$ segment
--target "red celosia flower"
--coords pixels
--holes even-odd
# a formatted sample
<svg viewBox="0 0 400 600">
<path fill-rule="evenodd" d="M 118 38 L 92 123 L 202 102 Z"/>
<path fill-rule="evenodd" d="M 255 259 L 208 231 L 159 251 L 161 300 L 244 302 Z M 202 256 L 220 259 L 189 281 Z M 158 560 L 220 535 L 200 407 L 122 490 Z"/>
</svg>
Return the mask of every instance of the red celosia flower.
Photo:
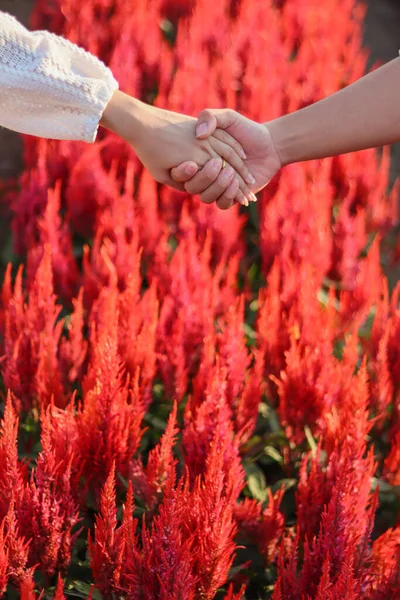
<svg viewBox="0 0 400 600">
<path fill-rule="evenodd" d="M 397 284 L 389 300 L 388 283 L 382 282 L 382 298 L 378 298 L 375 316 L 371 331 L 371 338 L 368 348 L 372 356 L 371 367 L 373 378 L 372 391 L 377 408 L 384 413 L 380 416 L 384 418 L 392 402 L 394 409 L 392 419 L 394 426 L 393 434 L 395 434 L 398 426 L 397 421 L 399 421 L 398 397 L 400 386 L 400 354 L 397 341 L 400 333 L 400 311 L 399 306 L 400 284 Z"/>
<path fill-rule="evenodd" d="M 8 305 L 10 300 L 12 296 L 12 280 L 11 276 L 12 266 L 9 262 L 6 268 L 4 274 L 0 298 L 0 347 L 1 357 L 4 353 L 4 345 L 5 323 L 5 317 Z"/>
<path fill-rule="evenodd" d="M 14 247 L 17 254 L 24 255 L 31 247 L 35 245 L 39 231 L 37 217 L 42 216 L 46 208 L 47 192 L 49 185 L 49 175 L 46 166 L 45 156 L 42 149 L 37 158 L 37 162 L 30 165 L 21 178 L 21 190 L 12 202 L 12 210 L 14 214 L 12 225 L 13 236 L 14 240 Z"/>
<path fill-rule="evenodd" d="M 392 483 L 398 482 L 399 410 L 398 290 L 389 298 L 379 263 L 379 241 L 396 221 L 397 189 L 387 196 L 389 151 L 378 160 L 373 150 L 287 167 L 259 196 L 259 204 L 241 215 L 238 207 L 225 212 L 155 183 L 140 164 L 132 148 L 112 133 L 100 131 L 96 145 L 25 138 L 25 169 L 19 193 L 12 199 L 14 247 L 29 255 L 25 298 L 21 270 L 12 289 L 10 270 L 6 273 L 0 310 L 1 369 L 17 412 L 41 408 L 43 449 L 29 481 L 16 453 L 17 421 L 8 401 L 0 435 L 0 501 L 7 549 L 0 549 L 0 574 L 4 572 L 4 556 L 22 581 L 21 599 L 35 598 L 32 574 L 26 570 L 26 554 L 48 576 L 68 565 L 78 502 L 101 505 L 91 546 L 93 575 L 103 595 L 148 600 L 155 598 L 211 600 L 230 575 L 237 525 L 271 563 L 282 541 L 274 600 L 394 599 L 398 596 L 397 533 L 388 533 L 371 547 L 370 536 L 377 497 L 371 499 L 370 482 L 375 470 L 369 409 L 390 444 L 382 475 Z M 113 69 L 122 88 L 150 103 L 195 115 L 205 106 L 229 106 L 261 122 L 302 107 L 343 87 L 365 73 L 367 54 L 361 47 L 361 22 L 366 8 L 352 0 L 220 0 L 137 0 L 134 4 L 120 0 L 37 0 L 33 26 L 54 31 L 92 51 Z M 306 424 L 317 439 L 317 451 L 303 457 L 296 500 L 297 538 L 284 534 L 278 496 L 263 509 L 257 502 L 238 500 L 244 481 L 241 455 L 254 429 L 264 388 L 291 440 L 294 460 L 300 459 Z M 150 455 L 137 457 L 143 416 L 153 398 L 153 381 L 162 380 L 165 398 L 186 404 L 182 449 L 186 471 L 179 479 L 172 449 L 176 439 L 175 406 L 163 438 Z M 252 268 L 244 285 L 246 302 L 259 282 L 259 267 L 268 280 L 259 293 L 254 365 L 243 334 L 244 300 L 237 301 L 238 280 Z M 64 339 L 53 289 L 71 298 L 79 279 L 74 254 L 81 255 L 77 234 L 93 237 L 90 248 L 84 249 L 82 286 Z M 139 535 L 134 515 L 132 484 L 119 524 L 114 472 L 133 479 L 148 506 Z M 366 341 L 363 322 L 376 311 L 370 339 Z M 230 586 L 225 598 L 238 600 L 243 594 Z M 378 234 L 365 258 L 361 255 L 374 234 Z M 73 389 L 81 399 L 75 409 Z"/>
<path fill-rule="evenodd" d="M 126 288 L 120 295 L 119 308 L 118 341 L 119 353 L 126 367 L 132 378 L 138 377 L 139 395 L 146 409 L 152 400 L 152 390 L 153 382 L 156 372 L 157 359 L 156 350 L 156 340 L 159 306 L 155 285 L 151 286 L 142 296 L 139 295 L 141 282 L 136 271 L 127 277 Z"/>
<path fill-rule="evenodd" d="M 365 215 L 364 210 L 360 209 L 354 214 L 352 214 L 351 205 L 354 198 L 354 190 L 353 188 L 344 199 L 339 208 L 338 214 L 334 226 L 334 244 L 332 252 L 332 267 L 329 274 L 332 279 L 336 279 L 341 281 L 344 289 L 352 291 L 356 285 L 356 279 L 359 273 L 360 266 L 358 258 L 361 252 L 367 243 Z"/>
<path fill-rule="evenodd" d="M 72 530 L 78 522 L 78 509 L 75 497 L 77 480 L 72 467 L 74 457 L 73 452 L 69 447 L 62 455 L 60 444 L 58 447 L 52 426 L 50 415 L 43 415 L 42 422 L 41 443 L 42 449 L 38 457 L 36 467 L 32 472 L 30 482 L 26 485 L 22 498 L 16 498 L 17 505 L 16 510 L 20 529 L 30 542 L 29 549 L 29 560 L 31 565 L 40 565 L 40 569 L 50 578 L 58 570 L 65 570 L 69 564 L 72 546 L 77 536 Z"/>
<path fill-rule="evenodd" d="M 242 502 L 234 506 L 234 513 L 238 526 L 239 534 L 252 543 L 257 545 L 260 553 L 266 563 L 273 562 L 277 557 L 278 545 L 283 534 L 284 526 L 284 517 L 279 509 L 284 491 L 282 490 L 273 497 L 270 488 L 268 491 L 268 503 L 265 509 L 263 509 L 261 503 L 247 498 Z"/>
<path fill-rule="evenodd" d="M 92 353 L 87 374 L 83 381 L 83 401 L 76 416 L 78 429 L 77 454 L 83 466 L 83 473 L 87 490 L 93 494 L 95 499 L 114 462 L 117 471 L 127 478 L 130 462 L 138 448 L 142 433 L 141 424 L 144 412 L 144 403 L 125 375 L 122 362 L 118 352 L 118 296 L 115 287 L 113 295 L 106 289 L 98 299 L 96 307 L 96 319 L 91 332 L 91 349 Z"/>
<path fill-rule="evenodd" d="M 158 275 L 159 295 L 167 295 L 161 307 L 158 332 L 159 367 L 168 395 L 180 401 L 187 391 L 188 377 L 196 372 L 199 366 L 204 340 L 208 339 L 214 327 L 214 320 L 233 299 L 234 286 L 229 269 L 226 273 L 222 262 L 214 272 L 211 268 L 211 235 L 207 237 L 201 248 L 193 227 L 181 242 L 171 260 L 167 273 L 153 273 Z"/>
<path fill-rule="evenodd" d="M 307 472 L 306 458 L 302 466 L 300 483 L 297 494 L 298 514 L 298 543 L 304 539 L 304 560 L 300 577 L 296 573 L 296 554 L 286 562 L 281 557 L 279 585 L 282 595 L 295 598 L 312 597 L 328 586 L 333 598 L 340 590 L 349 594 L 348 598 L 356 598 L 365 588 L 365 562 L 368 557 L 368 547 L 377 500 L 370 497 L 370 481 L 375 469 L 373 452 L 366 453 L 366 435 L 371 427 L 368 414 L 368 389 L 365 361 L 348 391 L 348 403 L 341 407 L 341 413 L 333 409 L 331 417 L 327 416 L 327 442 L 325 447 L 328 455 L 326 467 L 323 467 L 320 448 L 311 458 L 311 469 Z M 354 354 L 351 343 L 346 354 Z M 350 563 L 354 572 L 347 572 Z"/>
<path fill-rule="evenodd" d="M 20 600 L 41 600 L 44 594 L 44 590 L 36 597 L 35 590 L 35 583 L 32 577 L 26 579 L 21 582 L 19 590 L 20 594 Z"/>
<path fill-rule="evenodd" d="M 216 436 L 211 446 L 204 476 L 199 476 L 192 487 L 186 474 L 176 485 L 173 466 L 167 480 L 162 503 L 150 526 L 143 521 L 140 550 L 135 534 L 136 522 L 132 518 L 132 492 L 130 487 L 122 524 L 117 528 L 115 498 L 115 479 L 113 470 L 110 474 L 102 494 L 101 512 L 96 522 L 95 539 L 89 541 L 92 568 L 97 584 L 105 595 L 121 590 L 133 599 L 160 597 L 190 600 L 198 599 L 211 600 L 219 587 L 225 583 L 232 563 L 235 546 L 233 539 L 236 529 L 233 518 L 231 501 L 225 494 L 224 454 L 222 441 Z"/>
<path fill-rule="evenodd" d="M 329 228 L 331 217 L 332 190 L 329 180 L 329 161 L 320 166 L 310 163 L 306 166 L 300 165 L 293 165 L 282 173 L 279 182 L 279 187 L 273 199 L 263 211 L 260 226 L 260 241 L 264 270 L 268 271 L 271 266 L 276 255 L 280 256 L 284 262 L 291 261 L 297 266 L 302 263 L 308 265 L 321 277 L 327 272 L 330 266 L 330 250 L 332 243 L 332 235 Z M 320 202 L 320 188 L 324 189 L 324 201 Z"/>
<path fill-rule="evenodd" d="M 62 580 L 60 573 L 58 576 L 56 589 L 55 591 L 54 600 L 66 600 L 64 593 L 64 585 L 63 578 Z"/>
<path fill-rule="evenodd" d="M 244 596 L 245 588 L 247 586 L 242 586 L 238 593 L 234 593 L 234 589 L 232 584 L 230 584 L 227 593 L 224 598 L 224 600 L 243 600 Z"/>
<path fill-rule="evenodd" d="M 101 156 L 101 146 L 97 145 L 82 148 L 82 152 L 75 164 L 71 164 L 65 195 L 65 200 L 71 224 L 75 230 L 84 236 L 93 235 L 93 228 L 97 222 L 98 212 L 108 207 L 119 194 L 119 187 L 115 177 L 115 170 L 111 173 L 105 169 Z"/>
<path fill-rule="evenodd" d="M 224 465 L 226 493 L 233 501 L 237 499 L 245 483 L 244 471 L 240 461 L 239 450 L 240 438 L 235 437 L 232 419 L 232 412 L 223 396 L 226 390 L 226 377 L 223 369 L 218 373 L 218 365 L 209 381 L 213 389 L 209 391 L 205 399 L 197 410 L 188 402 L 185 411 L 185 425 L 182 440 L 182 450 L 191 481 L 194 481 L 196 477 L 206 472 L 208 456 L 216 435 L 225 441 L 222 447 Z"/>
<path fill-rule="evenodd" d="M 42 450 L 45 450 L 54 456 L 54 464 L 57 466 L 64 465 L 64 469 L 69 470 L 70 484 L 70 491 L 76 501 L 80 498 L 80 482 L 83 466 L 83 462 L 78 455 L 78 444 L 79 434 L 74 401 L 75 395 L 65 409 L 59 409 L 53 405 L 49 406 L 47 410 L 42 412 L 41 417 L 41 423 L 42 431 L 41 436 Z M 62 475 L 62 470 L 58 471 L 58 466 L 56 470 Z"/>
<path fill-rule="evenodd" d="M 365 596 L 370 600 L 395 600 L 400 595 L 400 528 L 395 529 L 389 529 L 374 542 L 372 548 L 372 562 L 370 580 L 370 588 Z"/>
<path fill-rule="evenodd" d="M 62 222 L 59 214 L 61 201 L 61 183 L 58 181 L 54 190 L 48 190 L 46 207 L 42 218 L 38 220 L 39 236 L 39 242 L 31 247 L 28 255 L 27 278 L 28 282 L 27 286 L 30 287 L 29 282 L 33 282 L 36 272 L 44 253 L 44 249 L 48 244 L 51 248 L 51 256 L 55 293 L 69 303 L 76 293 L 78 284 L 78 271 L 75 259 L 73 255 L 71 233 L 68 227 L 68 221 Z"/>
<path fill-rule="evenodd" d="M 226 582 L 229 570 L 233 562 L 235 547 L 234 538 L 236 531 L 233 515 L 232 499 L 226 495 L 226 489 L 233 489 L 232 482 L 228 480 L 234 476 L 234 471 L 226 473 L 224 466 L 225 458 L 225 440 L 217 431 L 211 444 L 206 463 L 204 478 L 199 477 L 195 480 L 192 493 L 189 492 L 187 481 L 183 489 L 182 506 L 187 506 L 182 526 L 189 536 L 193 536 L 193 550 L 191 554 L 193 562 L 193 574 L 197 578 L 196 587 L 196 597 L 212 600 L 218 588 Z"/>
<path fill-rule="evenodd" d="M 233 407 L 236 399 L 238 398 L 243 389 L 247 370 L 250 363 L 250 357 L 246 345 L 242 324 L 244 320 L 244 296 L 241 296 L 235 304 L 229 307 L 226 313 L 220 320 L 219 324 L 221 331 L 217 337 L 217 351 L 219 356 L 221 367 L 226 369 L 227 375 L 227 380 L 226 399 L 229 405 Z"/>
<path fill-rule="evenodd" d="M 53 398 L 56 405 L 63 406 L 65 401 L 59 368 L 57 352 L 63 322 L 57 322 L 61 307 L 57 306 L 53 290 L 51 259 L 51 247 L 45 246 L 43 257 L 30 290 L 29 301 L 25 304 L 22 288 L 22 269 L 18 271 L 14 288 L 13 297 L 9 300 L 5 317 L 5 337 L 4 341 L 5 359 L 2 366 L 5 383 L 21 402 L 22 408 L 26 410 L 33 406 L 46 407 Z"/>
<path fill-rule="evenodd" d="M 392 485 L 396 486 L 400 485 L 400 431 L 392 438 L 391 448 L 390 452 L 385 461 L 384 466 L 384 476 Z"/>
<path fill-rule="evenodd" d="M 264 389 L 263 377 L 264 363 L 262 352 L 257 349 L 254 353 L 255 357 L 253 366 L 249 369 L 244 388 L 239 398 L 235 403 L 234 411 L 235 427 L 242 445 L 250 438 L 254 431 L 259 413 L 258 409 Z"/>
<path fill-rule="evenodd" d="M 59 348 L 60 358 L 60 364 L 61 370 L 64 376 L 66 386 L 76 381 L 80 381 L 83 375 L 85 360 L 87 356 L 88 347 L 88 343 L 83 334 L 85 323 L 83 301 L 83 290 L 81 289 L 77 298 L 72 301 L 73 305 L 73 311 L 70 317 L 67 327 L 68 336 L 61 339 Z"/>
<path fill-rule="evenodd" d="M 90 535 L 88 544 L 92 569 L 95 580 L 100 589 L 101 593 L 106 597 L 111 597 L 119 588 L 120 579 L 123 568 L 123 563 L 124 539 L 121 534 L 123 530 L 115 531 L 117 526 L 116 509 L 115 476 L 115 468 L 113 464 L 106 481 L 101 495 L 100 510 L 100 515 L 96 518 L 95 535 L 95 542 L 92 541 Z"/>
<path fill-rule="evenodd" d="M 29 551 L 30 541 L 22 536 L 22 528 L 18 523 L 17 513 L 15 507 L 16 503 L 13 496 L 10 502 L 9 510 L 4 520 L 5 530 L 7 534 L 6 547 L 8 551 L 9 561 L 9 572 L 10 580 L 16 585 L 26 579 L 30 579 L 33 574 L 33 568 L 27 568 L 29 556 Z"/>
<path fill-rule="evenodd" d="M 146 467 L 144 469 L 141 459 L 132 463 L 130 476 L 132 480 L 136 494 L 141 497 L 151 512 L 160 499 L 168 478 L 174 470 L 176 461 L 174 458 L 172 451 L 176 441 L 176 437 L 179 431 L 176 426 L 177 406 L 175 402 L 169 417 L 166 429 L 159 443 L 154 449 L 150 451 Z"/>
<path fill-rule="evenodd" d="M 369 251 L 367 256 L 364 260 L 360 260 L 358 265 L 357 274 L 351 278 L 351 283 L 344 285 L 344 289 L 340 293 L 340 307 L 341 318 L 344 323 L 353 320 L 359 320 L 362 322 L 368 315 L 380 292 L 381 273 L 379 247 L 380 241 L 380 237 L 376 236 Z"/>
<path fill-rule="evenodd" d="M 341 370 L 334 357 L 323 355 L 319 347 L 303 347 L 302 343 L 295 340 L 292 336 L 290 349 L 285 353 L 287 367 L 275 381 L 278 389 L 279 403 L 278 409 L 282 424 L 286 429 L 287 434 L 294 442 L 299 443 L 304 439 L 304 428 L 307 424 L 314 433 L 319 428 L 323 429 L 323 420 L 326 414 L 340 397 L 341 385 L 339 374 Z"/>
<path fill-rule="evenodd" d="M 83 286 L 85 290 L 85 305 L 90 308 L 101 290 L 115 278 L 121 291 L 125 290 L 129 278 L 134 279 L 136 285 L 141 284 L 140 267 L 141 252 L 139 248 L 139 240 L 137 216 L 132 204 L 132 197 L 126 193 L 113 196 L 98 217 L 96 227 L 96 231 L 90 253 L 85 249 L 83 260 Z"/>
<path fill-rule="evenodd" d="M 13 495 L 17 497 L 21 496 L 24 486 L 23 471 L 18 459 L 17 440 L 19 420 L 15 414 L 12 403 L 11 394 L 9 393 L 6 401 L 4 415 L 0 425 L 0 522 L 4 519 L 8 512 Z"/>
<path fill-rule="evenodd" d="M 9 553 L 7 547 L 6 548 L 7 535 L 4 534 L 4 520 L 0 525 L 0 597 L 2 597 L 6 590 L 9 577 L 9 568 L 8 557 Z"/>
<path fill-rule="evenodd" d="M 193 569 L 194 538 L 185 532 L 184 507 L 184 501 L 189 502 L 191 498 L 186 495 L 185 499 L 174 490 L 172 476 L 167 483 L 163 501 L 159 509 L 159 513 L 153 520 L 151 530 L 143 523 L 142 539 L 143 557 L 141 580 L 143 598 L 170 598 L 186 600 L 194 600 L 197 581 L 197 574 Z"/>
<path fill-rule="evenodd" d="M 276 386 L 270 382 L 276 382 L 276 378 L 284 368 L 286 362 L 285 353 L 290 349 L 291 345 L 297 347 L 300 354 L 302 348 L 310 347 L 307 351 L 310 355 L 310 359 L 317 360 L 319 354 L 322 364 L 331 362 L 335 335 L 335 319 L 337 311 L 332 292 L 328 295 L 327 306 L 323 308 L 318 298 L 321 285 L 321 278 L 315 270 L 307 264 L 297 266 L 292 262 L 281 259 L 277 259 L 272 268 L 267 279 L 267 288 L 260 291 L 258 302 L 259 306 L 259 313 L 257 321 L 258 343 L 260 349 L 263 353 L 265 362 L 265 375 L 272 381 L 267 381 L 267 392 L 271 399 L 277 398 Z"/>
</svg>

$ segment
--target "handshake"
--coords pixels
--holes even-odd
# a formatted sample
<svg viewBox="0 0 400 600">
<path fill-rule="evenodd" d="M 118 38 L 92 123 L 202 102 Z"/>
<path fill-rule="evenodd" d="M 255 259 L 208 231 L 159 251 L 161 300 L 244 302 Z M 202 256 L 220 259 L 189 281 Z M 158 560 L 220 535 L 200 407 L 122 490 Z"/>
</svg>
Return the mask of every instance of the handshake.
<svg viewBox="0 0 400 600">
<path fill-rule="evenodd" d="M 143 164 L 158 182 L 192 194 L 199 194 L 202 201 L 208 204 L 215 202 L 220 209 L 229 209 L 235 202 L 247 206 L 252 201 L 256 201 L 255 194 L 267 184 L 281 167 L 282 163 L 267 125 L 256 123 L 229 109 L 203 111 L 198 119 L 145 104 L 119 91 L 114 94 L 105 110 L 100 124 L 116 133 L 132 146 Z"/>
<path fill-rule="evenodd" d="M 382 146 L 400 141 L 400 58 L 396 58 L 339 91 L 311 105 L 263 124 L 257 123 L 230 109 L 204 110 L 197 120 L 188 116 L 147 105 L 119 91 L 115 93 L 105 110 L 100 124 L 113 131 L 131 144 L 141 161 L 157 181 L 199 196 L 204 203 L 216 203 L 219 208 L 227 209 L 235 202 L 245 205 L 256 199 L 254 194 L 263 188 L 283 166 L 297 162 L 328 157 L 364 149 Z"/>
</svg>

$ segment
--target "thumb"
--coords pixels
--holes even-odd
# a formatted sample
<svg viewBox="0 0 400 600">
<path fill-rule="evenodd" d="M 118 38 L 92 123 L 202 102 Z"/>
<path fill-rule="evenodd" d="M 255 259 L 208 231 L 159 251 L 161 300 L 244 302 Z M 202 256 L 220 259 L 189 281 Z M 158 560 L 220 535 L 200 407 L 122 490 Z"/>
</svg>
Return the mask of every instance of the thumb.
<svg viewBox="0 0 400 600">
<path fill-rule="evenodd" d="M 173 180 L 178 183 L 184 183 L 188 181 L 198 172 L 199 166 L 195 162 L 191 161 L 186 161 L 171 169 L 170 173 Z"/>
<path fill-rule="evenodd" d="M 239 114 L 230 109 L 205 109 L 199 114 L 196 129 L 196 138 L 203 139 L 212 135 L 217 127 L 221 129 L 226 129 L 235 123 Z"/>
</svg>

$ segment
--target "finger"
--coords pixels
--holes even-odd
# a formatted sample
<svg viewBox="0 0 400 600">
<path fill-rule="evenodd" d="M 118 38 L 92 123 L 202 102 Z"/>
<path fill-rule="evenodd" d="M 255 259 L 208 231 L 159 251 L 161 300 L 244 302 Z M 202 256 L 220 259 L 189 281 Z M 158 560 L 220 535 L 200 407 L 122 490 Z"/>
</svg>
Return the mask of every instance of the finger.
<svg viewBox="0 0 400 600">
<path fill-rule="evenodd" d="M 222 210 L 226 210 L 230 208 L 233 204 L 233 202 L 239 188 L 239 182 L 237 178 L 234 178 L 230 185 L 222 195 L 217 199 L 216 203 L 218 207 Z"/>
<path fill-rule="evenodd" d="M 177 182 L 171 178 L 168 171 L 164 172 L 162 172 L 159 174 L 151 173 L 156 181 L 161 184 L 164 185 L 171 187 L 177 190 L 185 192 L 184 184 L 182 183 Z"/>
<path fill-rule="evenodd" d="M 247 157 L 244 150 L 241 144 L 232 136 L 227 132 L 221 129 L 217 128 L 213 133 L 213 137 L 218 139 L 234 149 L 239 156 L 240 156 L 244 161 Z"/>
<path fill-rule="evenodd" d="M 240 175 L 235 172 L 235 177 L 238 179 L 239 183 L 239 189 L 240 189 L 242 193 L 248 201 L 249 202 L 256 202 L 257 200 L 256 196 L 251 192 L 249 188 Z M 243 204 L 245 204 L 244 201 Z"/>
<path fill-rule="evenodd" d="M 201 201 L 207 204 L 213 203 L 223 195 L 225 194 L 227 190 L 231 185 L 235 177 L 235 173 L 232 167 L 228 166 L 222 169 L 215 182 L 204 190 L 200 195 Z M 235 180 L 238 181 L 237 190 L 239 187 L 239 181 Z"/>
<path fill-rule="evenodd" d="M 190 180 L 185 183 L 185 189 L 188 194 L 200 194 L 202 201 L 209 202 L 213 202 L 222 192 L 228 185 L 224 179 L 219 180 L 218 184 L 220 187 L 213 192 L 212 191 L 205 195 L 205 200 L 203 200 L 203 194 L 217 179 L 221 173 L 222 165 L 222 159 L 218 157 L 207 162 L 204 167 L 195 174 Z M 249 189 L 241 177 L 236 174 L 234 175 L 239 179 L 240 187 L 240 193 L 238 192 L 236 200 L 243 205 L 248 205 L 248 202 L 255 201 L 257 200 L 254 194 Z M 225 188 L 221 187 L 225 181 Z"/>
<path fill-rule="evenodd" d="M 225 129 L 234 124 L 238 117 L 238 113 L 229 109 L 206 109 L 201 112 L 198 117 L 198 122 L 196 128 L 196 136 L 200 139 L 206 138 L 212 134 L 217 127 Z"/>
<path fill-rule="evenodd" d="M 175 189 L 182 192 L 186 192 L 185 188 L 183 183 L 178 183 L 171 179 L 163 182 L 163 184 L 167 186 Z"/>
<path fill-rule="evenodd" d="M 213 150 L 220 156 L 227 161 L 242 178 L 247 184 L 254 185 L 256 182 L 254 178 L 248 169 L 244 164 L 243 161 L 232 147 L 221 141 L 211 136 L 208 141 Z"/>
<path fill-rule="evenodd" d="M 191 161 L 187 161 L 182 163 L 176 167 L 172 168 L 170 172 L 171 177 L 175 182 L 180 183 L 184 183 L 191 179 L 199 170 L 199 166 L 195 162 Z"/>
<path fill-rule="evenodd" d="M 234 200 L 238 203 L 244 206 L 249 206 L 249 199 L 247 198 L 246 197 L 240 188 L 240 185 L 239 187 Z"/>
<path fill-rule="evenodd" d="M 213 184 L 219 175 L 222 168 L 222 158 L 217 157 L 208 161 L 201 170 L 185 183 L 185 190 L 191 194 L 200 194 L 203 192 Z"/>
<path fill-rule="evenodd" d="M 257 202 L 257 198 L 254 193 L 250 191 L 248 187 L 240 176 L 236 174 L 236 178 L 238 178 L 239 182 L 239 189 L 245 197 L 246 198 L 248 202 Z"/>
</svg>

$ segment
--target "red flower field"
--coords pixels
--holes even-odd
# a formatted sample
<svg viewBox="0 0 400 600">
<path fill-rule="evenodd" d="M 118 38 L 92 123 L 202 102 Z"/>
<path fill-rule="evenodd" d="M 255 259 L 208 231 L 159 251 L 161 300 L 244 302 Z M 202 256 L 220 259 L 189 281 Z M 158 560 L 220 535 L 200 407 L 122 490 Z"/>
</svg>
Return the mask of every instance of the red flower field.
<svg viewBox="0 0 400 600">
<path fill-rule="evenodd" d="M 95 145 L 25 138 L 25 171 L 15 187 L 1 187 L 1 210 L 9 213 L 13 252 L 6 237 L 1 240 L 0 359 L 2 394 L 0 433 L 0 597 L 23 600 L 77 598 L 143 600 L 399 600 L 400 592 L 400 286 L 389 285 L 387 274 L 400 258 L 394 239 L 397 222 L 397 186 L 388 194 L 389 153 L 370 151 L 286 167 L 248 210 L 235 207 L 225 212 L 155 183 L 126 144 L 103 129 Z M 264 121 L 306 105 L 359 78 L 365 72 L 367 53 L 360 47 L 364 6 L 353 0 L 37 0 L 31 26 L 49 29 L 92 51 L 110 65 L 123 90 L 153 104 L 197 116 L 202 108 L 229 106 L 254 119 Z"/>
</svg>

